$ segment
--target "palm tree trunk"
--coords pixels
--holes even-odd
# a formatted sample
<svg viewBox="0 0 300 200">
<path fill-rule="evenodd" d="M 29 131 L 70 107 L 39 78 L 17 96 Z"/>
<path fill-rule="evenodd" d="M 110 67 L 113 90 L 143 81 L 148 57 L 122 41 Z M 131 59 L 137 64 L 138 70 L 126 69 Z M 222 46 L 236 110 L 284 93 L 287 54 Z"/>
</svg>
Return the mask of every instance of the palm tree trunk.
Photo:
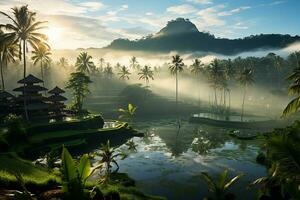
<svg viewBox="0 0 300 200">
<path fill-rule="evenodd" d="M 231 93 L 229 89 L 228 94 L 228 96 L 229 100 L 228 98 L 229 102 L 229 110 L 230 112 L 231 104 Z"/>
<path fill-rule="evenodd" d="M 244 89 L 243 100 L 242 107 L 241 120 L 242 121 L 243 121 L 244 111 L 244 106 L 246 94 L 246 86 Z"/>
<path fill-rule="evenodd" d="M 216 107 L 217 105 L 217 91 L 215 87 L 214 90 L 215 102 L 214 103 Z"/>
<path fill-rule="evenodd" d="M 201 105 L 201 89 L 199 84 L 199 108 Z"/>
<path fill-rule="evenodd" d="M 176 70 L 176 115 L 178 115 L 178 70 Z"/>
<path fill-rule="evenodd" d="M 1 78 L 2 86 L 2 90 L 5 91 L 5 86 L 3 72 L 3 66 L 2 59 L 0 59 L 0 63 L 1 73 Z"/>
<path fill-rule="evenodd" d="M 43 83 L 43 87 L 45 87 L 44 73 L 43 70 L 43 60 L 41 57 L 41 64 L 40 62 L 41 66 L 40 65 L 41 69 L 41 76 Z M 45 96 L 46 95 L 46 91 L 44 91 Z"/>
<path fill-rule="evenodd" d="M 23 60 L 24 72 L 23 77 L 25 80 L 26 76 L 26 42 L 27 41 L 23 40 Z M 26 92 L 25 87 L 26 85 L 24 81 L 23 88 L 24 86 L 23 94 L 24 102 L 23 100 L 24 105 L 24 109 L 25 115 L 26 120 L 28 121 L 29 119 L 27 108 L 26 97 Z"/>
<path fill-rule="evenodd" d="M 223 97 L 223 103 L 225 109 L 226 107 L 226 91 L 224 87 L 223 91 L 223 95 L 224 99 Z"/>
</svg>

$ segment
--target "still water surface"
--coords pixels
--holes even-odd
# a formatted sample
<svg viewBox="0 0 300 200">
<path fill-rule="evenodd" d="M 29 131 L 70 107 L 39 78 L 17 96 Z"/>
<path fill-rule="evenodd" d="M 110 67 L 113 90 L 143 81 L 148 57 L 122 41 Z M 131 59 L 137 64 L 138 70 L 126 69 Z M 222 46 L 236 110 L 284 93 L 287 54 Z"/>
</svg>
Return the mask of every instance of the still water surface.
<svg viewBox="0 0 300 200">
<path fill-rule="evenodd" d="M 182 125 L 180 131 L 178 131 L 175 119 L 162 119 L 158 120 L 151 120 L 136 122 L 134 126 L 139 130 L 148 134 L 143 138 L 132 138 L 138 146 L 136 152 L 130 152 L 128 158 L 119 161 L 120 168 L 120 172 L 128 173 L 136 182 L 139 189 L 148 194 L 163 196 L 173 200 L 195 200 L 203 199 L 208 193 L 207 186 L 198 175 L 203 171 L 215 176 L 227 168 L 231 177 L 240 173 L 246 174 L 232 189 L 239 199 L 254 199 L 255 195 L 255 191 L 247 190 L 246 188 L 250 182 L 259 177 L 266 175 L 266 169 L 255 162 L 255 158 L 260 148 L 261 141 L 255 140 L 242 141 L 231 137 L 227 134 L 228 129 L 196 124 L 190 124 L 186 121 L 182 121 Z M 126 144 L 119 147 L 119 151 L 128 151 Z"/>
</svg>

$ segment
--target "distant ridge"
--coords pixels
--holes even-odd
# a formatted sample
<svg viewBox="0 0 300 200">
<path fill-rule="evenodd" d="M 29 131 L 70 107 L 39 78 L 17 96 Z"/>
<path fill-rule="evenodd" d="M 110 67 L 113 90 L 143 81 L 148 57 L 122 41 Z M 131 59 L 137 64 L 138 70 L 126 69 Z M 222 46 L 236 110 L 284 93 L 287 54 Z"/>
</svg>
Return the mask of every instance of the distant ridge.
<svg viewBox="0 0 300 200">
<path fill-rule="evenodd" d="M 111 44 L 104 48 L 105 49 L 139 51 L 151 51 L 168 52 L 172 51 L 187 52 L 196 51 L 217 53 L 227 55 L 232 55 L 248 51 L 252 51 L 260 49 L 278 49 L 286 47 L 295 42 L 300 41 L 300 37 L 296 36 L 277 34 L 268 34 L 252 35 L 248 37 L 237 39 L 216 38 L 215 36 L 209 33 L 200 32 L 194 24 L 187 19 L 179 18 L 175 20 L 169 21 L 165 27 L 161 29 L 158 33 L 145 37 L 141 39 L 132 41 L 127 39 L 116 39 Z"/>
</svg>

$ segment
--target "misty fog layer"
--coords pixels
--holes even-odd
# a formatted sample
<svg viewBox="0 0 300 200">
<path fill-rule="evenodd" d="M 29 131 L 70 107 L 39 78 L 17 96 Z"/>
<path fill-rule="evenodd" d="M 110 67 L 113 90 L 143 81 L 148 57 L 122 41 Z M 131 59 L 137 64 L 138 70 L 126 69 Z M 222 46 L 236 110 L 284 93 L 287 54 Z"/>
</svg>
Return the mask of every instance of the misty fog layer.
<svg viewBox="0 0 300 200">
<path fill-rule="evenodd" d="M 101 65 L 100 58 L 104 59 L 103 67 L 108 65 L 113 67 L 113 79 L 118 82 L 118 70 L 115 66 L 118 64 L 127 66 L 130 70 L 131 75 L 129 81 L 122 81 L 115 89 L 120 92 L 128 84 L 139 83 L 145 85 L 144 81 L 139 79 L 138 72 L 130 68 L 130 60 L 132 56 L 135 56 L 140 67 L 147 65 L 151 67 L 154 72 L 154 81 L 150 80 L 149 86 L 154 93 L 173 101 L 175 97 L 175 77 L 169 72 L 168 65 L 171 61 L 171 56 L 179 52 L 171 52 L 166 54 L 155 52 L 142 52 L 120 51 L 115 51 L 99 49 L 79 49 L 77 50 L 54 50 L 51 63 L 45 67 L 45 77 L 46 87 L 50 89 L 57 85 L 58 86 L 64 88 L 67 80 L 71 72 L 75 71 L 75 66 L 76 58 L 80 52 L 85 51 L 93 57 L 93 61 L 98 69 Z M 195 58 L 197 58 L 207 65 L 215 59 L 229 59 L 253 57 L 259 58 L 267 55 L 271 51 L 267 49 L 248 52 L 233 56 L 226 56 L 214 54 L 197 52 L 191 53 L 180 53 L 185 65 L 184 72 L 179 74 L 179 100 L 186 103 L 197 105 L 201 104 L 206 105 L 213 101 L 213 92 L 207 77 L 203 75 L 198 77 L 191 74 L 189 68 Z M 248 94 L 246 100 L 246 112 L 255 114 L 267 115 L 273 117 L 278 116 L 286 104 L 291 99 L 286 94 L 280 95 L 272 93 L 272 90 L 279 89 L 283 89 L 289 84 L 287 83 L 279 88 L 271 84 L 272 89 L 269 85 L 258 84 L 262 80 L 255 80 L 256 83 L 248 89 Z M 17 86 L 16 82 L 22 78 L 22 64 L 18 62 L 9 65 L 5 75 L 7 86 L 10 91 Z M 236 83 L 232 81 L 228 83 L 231 91 L 231 106 L 238 112 L 241 107 L 242 101 L 242 88 Z M 271 50 L 276 54 L 286 59 L 290 53 L 300 50 L 300 43 L 296 43 L 286 48 L 278 50 Z M 103 82 L 100 84 L 92 84 L 93 92 L 90 96 L 101 96 L 103 92 L 110 89 L 113 86 Z M 39 64 L 35 66 L 28 60 L 28 72 L 40 77 L 40 69 Z M 63 57 L 68 61 L 67 66 L 60 66 L 59 59 Z M 96 76 L 92 76 L 93 81 L 100 78 Z M 271 82 L 276 80 L 268 80 Z"/>
</svg>

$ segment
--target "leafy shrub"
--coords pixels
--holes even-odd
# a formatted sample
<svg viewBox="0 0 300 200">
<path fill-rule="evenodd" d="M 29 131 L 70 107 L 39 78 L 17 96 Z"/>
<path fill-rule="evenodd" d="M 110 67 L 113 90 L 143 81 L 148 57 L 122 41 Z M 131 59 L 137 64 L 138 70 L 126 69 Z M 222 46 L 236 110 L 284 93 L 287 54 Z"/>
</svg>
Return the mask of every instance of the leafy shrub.
<svg viewBox="0 0 300 200">
<path fill-rule="evenodd" d="M 26 125 L 22 117 L 14 115 L 15 114 L 9 114 L 5 119 L 5 123 L 7 124 L 8 128 L 7 135 L 7 139 L 9 143 L 17 141 L 22 141 L 25 139 L 27 139 Z"/>
</svg>

